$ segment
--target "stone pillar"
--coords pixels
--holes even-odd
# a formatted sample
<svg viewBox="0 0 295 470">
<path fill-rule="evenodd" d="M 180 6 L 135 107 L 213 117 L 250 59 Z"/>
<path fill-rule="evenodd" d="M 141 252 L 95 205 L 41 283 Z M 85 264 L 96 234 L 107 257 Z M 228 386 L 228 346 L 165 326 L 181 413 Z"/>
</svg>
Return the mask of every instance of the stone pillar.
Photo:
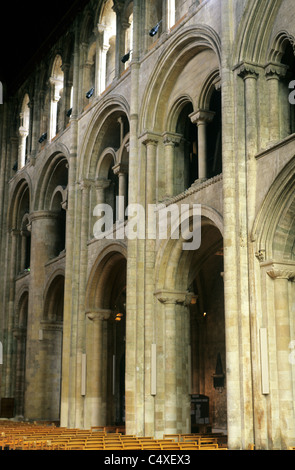
<svg viewBox="0 0 295 470">
<path fill-rule="evenodd" d="M 58 102 L 60 99 L 60 94 L 61 86 L 60 81 L 55 79 L 56 78 L 50 77 L 49 82 L 51 87 L 50 91 L 50 105 L 49 126 L 49 130 L 48 139 L 49 141 L 53 139 L 56 135 L 57 131 L 57 106 Z"/>
<path fill-rule="evenodd" d="M 157 176 L 156 173 L 156 160 L 157 152 L 158 140 L 157 136 L 150 133 L 148 133 L 143 137 L 142 142 L 146 147 L 146 207 L 149 204 L 154 204 L 156 201 L 156 194 L 155 192 Z"/>
<path fill-rule="evenodd" d="M 52 321 L 49 319 L 40 321 L 39 332 L 39 354 L 40 374 L 39 378 L 40 382 L 36 386 L 37 389 L 42 389 L 42 395 L 41 406 L 42 412 L 41 419 L 48 420 L 57 421 L 60 419 L 61 397 L 62 361 L 63 327 L 62 321 Z"/>
<path fill-rule="evenodd" d="M 163 341 L 163 360 L 164 394 L 163 401 L 164 429 L 157 431 L 169 434 L 188 432 L 190 425 L 187 421 L 189 414 L 188 410 L 189 406 L 189 387 L 188 380 L 189 374 L 187 374 L 187 380 L 183 381 L 183 364 L 188 362 L 187 348 L 183 346 L 183 338 L 180 332 L 182 327 L 185 333 L 187 325 L 180 326 L 177 311 L 179 305 L 183 306 L 189 303 L 187 292 L 167 291 L 160 291 L 155 293 L 157 298 L 164 308 L 164 320 L 163 324 L 164 328 Z M 183 355 L 187 356 L 183 361 Z M 184 337 L 188 336 L 184 333 Z"/>
<path fill-rule="evenodd" d="M 106 86 L 107 57 L 107 54 L 110 47 L 109 40 L 109 29 L 107 26 L 100 24 L 97 25 L 96 42 L 96 55 L 97 59 L 96 76 L 95 90 L 97 95 L 101 94 L 105 90 Z"/>
<path fill-rule="evenodd" d="M 197 112 L 190 114 L 190 118 L 193 124 L 197 124 L 198 130 L 198 181 L 202 182 L 207 179 L 207 147 L 206 128 L 207 124 L 213 120 L 215 113 L 211 112 L 207 110 L 198 110 Z"/>
<path fill-rule="evenodd" d="M 13 332 L 15 338 L 17 343 L 16 348 L 16 359 L 15 382 L 14 396 L 15 400 L 15 416 L 20 417 L 18 416 L 24 417 L 24 401 L 25 379 L 24 373 L 25 371 L 26 333 L 26 328 L 17 327 Z"/>
<path fill-rule="evenodd" d="M 121 59 L 125 53 L 125 30 L 123 26 L 122 16 L 122 12 L 124 8 L 124 1 L 120 0 L 114 0 L 113 10 L 115 11 L 116 15 L 116 57 L 115 61 L 116 67 L 115 65 L 116 74 L 115 72 L 117 78 L 120 76 L 124 69 L 124 65 L 121 61 Z"/>
<path fill-rule="evenodd" d="M 104 356 L 104 350 L 107 346 L 103 333 L 103 323 L 109 319 L 111 311 L 106 309 L 98 309 L 85 313 L 88 320 L 87 329 L 87 340 L 86 344 L 87 366 L 86 393 L 86 414 L 85 419 L 86 423 L 86 427 L 106 425 L 106 408 L 107 404 L 106 389 L 106 375 L 107 373 L 106 364 L 103 360 Z"/>
<path fill-rule="evenodd" d="M 166 179 L 166 197 L 172 197 L 174 194 L 173 181 L 174 183 L 174 168 L 175 148 L 180 144 L 181 136 L 177 134 L 165 133 L 163 136 L 164 145 L 165 149 L 165 165 L 166 173 L 165 171 Z"/>
<path fill-rule="evenodd" d="M 119 164 L 113 167 L 113 170 L 114 174 L 118 175 L 119 183 L 119 193 L 118 195 L 119 197 L 117 217 L 119 222 L 123 222 L 125 219 L 125 212 L 127 200 L 127 186 L 128 170 L 127 166 L 122 163 Z"/>
<path fill-rule="evenodd" d="M 2 389 L 2 396 L 10 397 L 13 396 L 12 393 L 14 373 L 13 360 L 13 350 L 14 344 L 13 331 L 15 311 L 15 276 L 17 273 L 16 266 L 17 268 L 17 247 L 19 240 L 19 231 L 16 229 L 12 229 L 10 233 L 11 237 L 11 241 L 9 241 L 10 256 L 9 277 L 9 295 L 8 304 L 7 327 L 7 342 L 5 362 L 5 372 L 3 370 L 3 377 L 5 373 L 5 377 L 3 381 L 5 385 Z"/>
<path fill-rule="evenodd" d="M 282 448 L 285 449 L 294 444 L 295 433 L 293 383 L 292 372 L 292 366 L 289 359 L 291 338 L 290 332 L 291 324 L 290 316 L 292 315 L 289 304 L 289 281 L 295 279 L 295 266 L 278 263 L 274 263 L 266 273 L 274 280 L 274 296 L 275 316 L 276 338 L 276 350 L 277 362 L 278 386 L 280 430 Z M 275 373 L 275 371 L 270 371 L 270 374 Z"/>
<path fill-rule="evenodd" d="M 30 290 L 28 311 L 27 334 L 27 351 L 26 374 L 25 418 L 38 419 L 44 417 L 47 412 L 43 397 L 44 393 L 44 376 L 46 372 L 46 353 L 39 341 L 39 335 L 40 323 L 43 319 L 44 313 L 45 264 L 56 255 L 55 238 L 56 230 L 57 214 L 47 211 L 40 211 L 30 214 L 30 220 L 32 225 L 31 232 L 31 244 L 32 248 L 31 253 Z M 49 342 L 47 347 L 50 348 Z"/>
<path fill-rule="evenodd" d="M 280 121 L 280 111 L 281 107 L 280 98 L 279 83 L 281 79 L 285 76 L 287 68 L 280 64 L 271 64 L 266 65 L 265 74 L 268 85 L 269 95 L 269 126 L 268 124 L 269 132 L 269 140 L 270 144 L 273 144 L 280 140 L 281 136 Z"/>
<path fill-rule="evenodd" d="M 19 130 L 19 143 L 18 162 L 18 170 L 20 170 L 25 165 L 26 153 L 26 140 L 28 135 L 28 131 L 23 127 L 20 127 Z"/>
<path fill-rule="evenodd" d="M 62 70 L 64 74 L 64 87 L 62 103 L 61 119 L 60 126 L 59 126 L 61 130 L 64 129 L 69 121 L 69 116 L 68 118 L 67 113 L 70 109 L 71 105 L 71 92 L 73 83 L 72 82 L 69 75 L 70 69 L 70 64 L 66 63 L 62 65 Z"/>
</svg>

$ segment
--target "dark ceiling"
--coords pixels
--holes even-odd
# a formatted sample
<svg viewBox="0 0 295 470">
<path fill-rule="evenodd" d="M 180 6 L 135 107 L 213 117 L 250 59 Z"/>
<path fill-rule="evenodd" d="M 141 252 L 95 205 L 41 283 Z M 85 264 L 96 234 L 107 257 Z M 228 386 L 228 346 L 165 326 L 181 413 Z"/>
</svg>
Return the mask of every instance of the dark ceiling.
<svg viewBox="0 0 295 470">
<path fill-rule="evenodd" d="M 52 0 L 43 3 L 28 1 L 14 2 L 7 0 L 4 5 L 1 5 L 0 12 L 1 23 L 0 30 L 0 81 L 6 84 L 8 92 L 13 92 L 26 76 L 33 66 L 41 59 L 44 52 L 54 43 L 70 24 L 78 13 L 90 0 Z"/>
</svg>

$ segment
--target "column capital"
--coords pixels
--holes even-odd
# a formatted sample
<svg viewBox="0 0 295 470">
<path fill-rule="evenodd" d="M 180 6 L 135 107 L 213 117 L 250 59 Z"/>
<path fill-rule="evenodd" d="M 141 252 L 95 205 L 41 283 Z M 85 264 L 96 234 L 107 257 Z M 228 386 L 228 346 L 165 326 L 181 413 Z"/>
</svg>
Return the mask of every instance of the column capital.
<svg viewBox="0 0 295 470">
<path fill-rule="evenodd" d="M 34 221 L 40 219 L 55 219 L 60 216 L 60 212 L 58 211 L 53 211 L 39 210 L 41 211 L 36 211 L 30 214 L 29 216 L 29 220 L 30 224 Z"/>
<path fill-rule="evenodd" d="M 141 135 L 140 138 L 141 143 L 147 146 L 150 145 L 154 145 L 154 146 L 158 145 L 161 136 L 157 134 L 152 132 L 147 131 Z"/>
<path fill-rule="evenodd" d="M 267 80 L 271 79 L 275 79 L 280 80 L 280 79 L 285 77 L 286 73 L 287 73 L 288 67 L 282 64 L 275 63 L 269 62 L 265 67 L 265 75 Z"/>
<path fill-rule="evenodd" d="M 211 123 L 215 115 L 215 113 L 211 111 L 199 109 L 199 110 L 196 111 L 190 114 L 189 117 L 190 118 L 192 123 L 195 124 L 199 125 L 202 124 L 206 124 Z"/>
<path fill-rule="evenodd" d="M 249 78 L 256 79 L 258 79 L 259 75 L 259 74 L 255 66 L 256 65 L 250 64 L 252 63 L 242 62 L 237 69 L 238 76 L 240 76 L 244 81 Z"/>
<path fill-rule="evenodd" d="M 186 291 L 177 291 L 163 290 L 159 290 L 154 293 L 155 297 L 158 299 L 160 303 L 167 305 L 168 304 L 180 305 L 184 305 L 186 306 L 190 304 L 194 294 Z"/>
<path fill-rule="evenodd" d="M 20 137 L 25 138 L 28 136 L 28 130 L 26 128 L 22 127 L 19 128 L 19 133 Z"/>
<path fill-rule="evenodd" d="M 179 145 L 181 141 L 183 138 L 184 137 L 180 134 L 170 132 L 166 132 L 162 134 L 163 140 L 164 145 L 171 145 L 175 146 Z"/>
<path fill-rule="evenodd" d="M 93 309 L 89 311 L 88 311 L 85 313 L 87 318 L 92 321 L 95 322 L 99 321 L 108 320 L 109 319 L 112 312 L 110 309 Z"/>
<path fill-rule="evenodd" d="M 275 280 L 276 279 L 282 279 L 291 280 L 295 279 L 295 263 L 273 262 L 271 264 L 270 262 L 266 271 L 269 276 L 270 277 Z"/>
<path fill-rule="evenodd" d="M 123 174 L 127 174 L 128 172 L 128 165 L 125 163 L 123 163 L 121 162 L 112 167 L 113 172 L 118 175 Z"/>
</svg>

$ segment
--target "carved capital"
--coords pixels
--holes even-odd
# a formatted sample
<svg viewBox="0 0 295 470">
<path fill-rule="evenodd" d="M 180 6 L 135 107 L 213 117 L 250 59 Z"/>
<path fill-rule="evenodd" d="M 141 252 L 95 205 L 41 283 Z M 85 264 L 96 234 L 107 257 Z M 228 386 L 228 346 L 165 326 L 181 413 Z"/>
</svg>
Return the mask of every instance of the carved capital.
<svg viewBox="0 0 295 470">
<path fill-rule="evenodd" d="M 167 132 L 162 135 L 164 145 L 169 145 L 178 146 L 180 143 L 182 139 L 182 135 L 175 133 L 174 133 Z"/>
<path fill-rule="evenodd" d="M 295 264 L 291 263 L 273 263 L 269 265 L 269 269 L 266 271 L 269 276 L 270 277 L 275 280 L 278 279 L 293 280 L 295 277 Z"/>
<path fill-rule="evenodd" d="M 248 63 L 243 63 L 238 69 L 238 75 L 244 80 L 248 79 L 249 78 L 256 79 L 260 76 L 259 75 L 257 71 L 253 65 Z"/>
<path fill-rule="evenodd" d="M 115 174 L 119 175 L 120 174 L 127 174 L 128 172 L 128 165 L 123 163 L 118 163 L 120 164 L 115 165 L 112 169 L 114 173 Z"/>
<path fill-rule="evenodd" d="M 190 118 L 192 123 L 197 125 L 208 124 L 212 121 L 215 115 L 215 113 L 208 110 L 201 110 L 201 109 L 190 114 L 189 117 Z"/>
<path fill-rule="evenodd" d="M 178 291 L 161 290 L 154 293 L 154 294 L 159 301 L 161 303 L 167 305 L 167 304 L 182 305 L 186 306 L 190 304 L 192 299 L 194 295 L 193 293 Z"/>
<path fill-rule="evenodd" d="M 280 79 L 285 77 L 288 69 L 288 67 L 281 64 L 271 63 L 270 63 L 266 65 L 265 70 L 265 75 L 267 80 L 274 79 L 280 80 Z"/>
<path fill-rule="evenodd" d="M 112 311 L 108 309 L 96 309 L 98 310 L 93 310 L 86 312 L 86 315 L 88 319 L 94 322 L 108 320 L 110 317 Z"/>
</svg>

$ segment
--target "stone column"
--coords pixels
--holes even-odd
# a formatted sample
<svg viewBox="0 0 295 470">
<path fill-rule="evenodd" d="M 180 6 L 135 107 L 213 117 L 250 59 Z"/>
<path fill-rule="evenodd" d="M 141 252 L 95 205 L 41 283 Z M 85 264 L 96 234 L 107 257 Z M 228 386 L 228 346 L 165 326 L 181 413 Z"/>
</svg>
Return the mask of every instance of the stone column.
<svg viewBox="0 0 295 470">
<path fill-rule="evenodd" d="M 123 26 L 122 16 L 122 12 L 124 8 L 124 1 L 120 0 L 114 0 L 113 10 L 115 11 L 116 15 L 116 57 L 115 61 L 116 77 L 120 76 L 124 69 L 124 65 L 121 61 L 121 59 L 125 53 L 125 30 Z"/>
<path fill-rule="evenodd" d="M 198 129 L 198 181 L 202 182 L 207 179 L 207 147 L 206 128 L 207 124 L 213 120 L 215 113 L 211 112 L 208 110 L 198 110 L 197 112 L 190 114 L 190 118 L 192 122 L 197 125 Z"/>
<path fill-rule="evenodd" d="M 28 131 L 23 127 L 20 127 L 19 130 L 19 143 L 18 162 L 18 170 L 20 170 L 25 165 L 26 151 L 26 140 L 28 135 Z"/>
<path fill-rule="evenodd" d="M 293 384 L 292 371 L 292 367 L 289 359 L 291 338 L 290 334 L 291 322 L 290 315 L 291 315 L 289 303 L 289 281 L 295 279 L 295 265 L 292 266 L 279 263 L 274 263 L 266 273 L 274 280 L 274 297 L 275 315 L 276 337 L 277 370 L 278 378 L 278 388 L 279 404 L 278 402 L 280 421 L 280 429 L 282 448 L 286 449 L 294 443 L 295 432 Z M 270 374 L 276 372 L 270 370 Z"/>
<path fill-rule="evenodd" d="M 88 320 L 87 331 L 88 332 L 86 345 L 87 363 L 86 396 L 86 427 L 106 425 L 106 374 L 107 372 L 106 365 L 103 360 L 104 354 L 104 347 L 107 347 L 103 334 L 103 322 L 108 320 L 111 314 L 111 311 L 106 309 L 98 309 L 85 313 Z"/>
<path fill-rule="evenodd" d="M 44 376 L 46 372 L 46 351 L 39 342 L 39 335 L 40 323 L 43 319 L 44 313 L 45 264 L 56 255 L 55 237 L 56 229 L 57 214 L 47 211 L 39 211 L 31 214 L 30 219 L 32 225 L 31 232 L 31 255 L 30 288 L 27 329 L 27 350 L 26 373 L 26 384 L 25 407 L 26 418 L 37 419 L 44 417 L 47 412 L 43 397 L 44 391 Z M 46 346 L 50 349 L 50 343 Z"/>
<path fill-rule="evenodd" d="M 5 362 L 5 372 L 3 370 L 3 377 L 5 373 L 5 377 L 3 381 L 5 385 L 2 389 L 2 396 L 8 397 L 13 396 L 12 391 L 14 374 L 13 361 L 13 349 L 14 345 L 13 332 L 14 321 L 15 311 L 15 276 L 17 273 L 16 266 L 17 268 L 17 247 L 19 240 L 19 231 L 16 229 L 12 229 L 10 233 L 11 239 L 9 242 L 10 255 L 9 278 L 9 294 L 8 303 L 7 326 L 7 342 Z"/>
<path fill-rule="evenodd" d="M 52 76 L 49 80 L 49 82 L 51 87 L 50 100 L 50 105 L 49 126 L 49 132 L 48 139 L 49 141 L 53 139 L 56 135 L 57 131 L 57 106 L 58 102 L 60 99 L 60 94 L 59 94 L 61 87 L 59 86 L 60 82 L 54 78 Z"/>
<path fill-rule="evenodd" d="M 246 185 L 247 189 L 247 196 L 248 208 L 246 212 L 248 215 L 248 226 L 252 227 L 255 215 L 256 191 L 256 176 L 257 172 L 256 167 L 256 161 L 255 156 L 258 150 L 258 125 L 257 118 L 258 114 L 257 103 L 257 84 L 258 74 L 253 66 L 244 63 L 239 70 L 239 76 L 244 80 L 245 98 L 245 142 L 246 154 L 247 176 L 247 181 Z"/>
<path fill-rule="evenodd" d="M 119 192 L 118 197 L 119 195 L 118 208 L 118 218 L 117 216 L 119 222 L 123 222 L 125 219 L 125 213 L 127 198 L 127 184 L 128 170 L 127 166 L 122 163 L 119 164 L 113 167 L 113 170 L 114 174 L 118 175 L 119 183 Z"/>
<path fill-rule="evenodd" d="M 287 67 L 282 66 L 282 64 L 271 64 L 266 65 L 265 74 L 268 85 L 269 93 L 269 126 L 268 124 L 269 132 L 269 140 L 270 144 L 274 144 L 281 138 L 280 119 L 280 112 L 281 106 L 280 99 L 279 84 L 280 80 L 284 77 L 286 73 Z"/>
<path fill-rule="evenodd" d="M 64 89 L 62 101 L 62 108 L 61 117 L 60 128 L 61 130 L 65 128 L 69 121 L 69 116 L 68 118 L 67 113 L 70 109 L 71 105 L 71 92 L 72 86 L 73 84 L 71 79 L 70 81 L 69 71 L 70 73 L 70 64 L 66 63 L 62 65 L 62 70 L 64 74 Z"/>
<path fill-rule="evenodd" d="M 181 139 L 181 135 L 170 133 L 165 133 L 163 136 L 164 145 L 165 149 L 165 168 L 166 182 L 165 180 L 166 186 L 166 197 L 172 197 L 174 194 L 173 181 L 174 183 L 174 167 L 175 149 L 179 144 Z"/>
<path fill-rule="evenodd" d="M 106 77 L 107 53 L 110 47 L 109 40 L 109 28 L 105 25 L 99 24 L 97 25 L 96 42 L 96 55 L 97 59 L 96 76 L 96 82 L 95 87 L 96 95 L 101 94 L 105 90 L 106 86 Z"/>
<path fill-rule="evenodd" d="M 177 316 L 177 307 L 180 305 L 187 305 L 188 301 L 186 292 L 169 291 L 160 291 L 155 293 L 156 297 L 164 307 L 164 313 L 165 317 L 164 326 L 163 345 L 164 387 L 164 407 L 163 411 L 164 417 L 164 427 L 163 432 L 169 434 L 188 432 L 186 427 L 188 423 L 183 424 L 182 420 L 189 415 L 188 410 L 183 407 L 189 408 L 188 402 L 189 386 L 188 381 L 184 382 L 182 373 L 184 361 L 178 356 L 181 354 L 186 354 L 186 361 L 188 360 L 187 349 L 183 350 L 182 336 L 179 332 L 179 324 Z M 185 324 L 183 325 L 184 331 L 186 330 Z"/>
<path fill-rule="evenodd" d="M 149 204 L 154 204 L 156 201 L 156 194 L 155 192 L 157 175 L 156 174 L 156 160 L 158 140 L 157 136 L 150 133 L 148 133 L 143 136 L 142 142 L 146 147 L 146 207 Z"/>
<path fill-rule="evenodd" d="M 15 382 L 15 388 L 14 392 L 15 402 L 15 415 L 23 417 L 24 415 L 24 401 L 25 379 L 24 373 L 25 369 L 26 333 L 26 328 L 17 327 L 13 332 L 15 338 L 17 343 L 16 348 L 16 359 Z"/>
</svg>

